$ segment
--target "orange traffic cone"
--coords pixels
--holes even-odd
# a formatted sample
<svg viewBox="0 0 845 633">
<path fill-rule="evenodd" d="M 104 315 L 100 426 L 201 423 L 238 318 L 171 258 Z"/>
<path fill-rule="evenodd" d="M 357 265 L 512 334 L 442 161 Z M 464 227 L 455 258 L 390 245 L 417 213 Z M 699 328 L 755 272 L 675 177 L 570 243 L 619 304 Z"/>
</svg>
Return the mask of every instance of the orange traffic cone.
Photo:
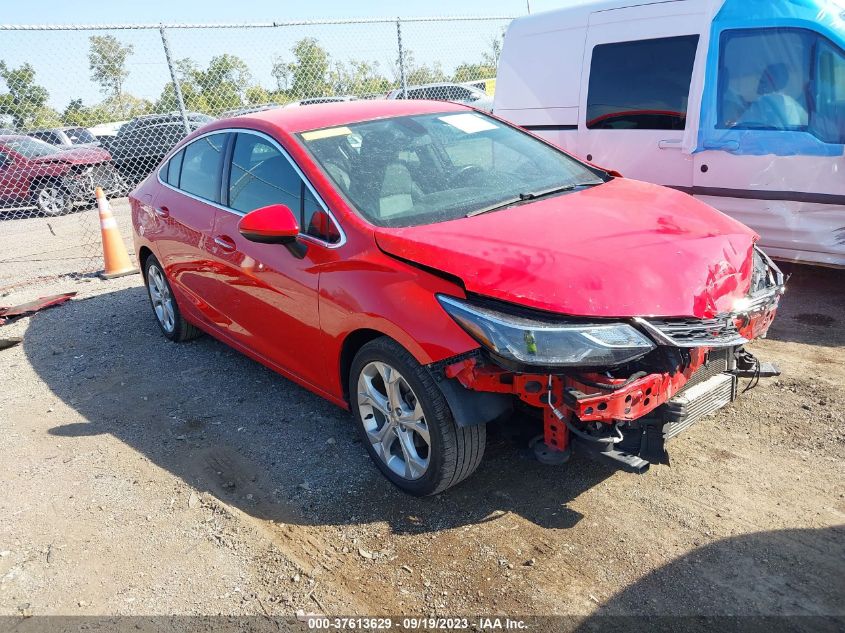
<svg viewBox="0 0 845 633">
<path fill-rule="evenodd" d="M 104 271 L 98 274 L 102 279 L 110 279 L 139 272 L 138 268 L 134 267 L 130 259 L 109 204 L 101 187 L 96 187 L 95 195 L 99 211 L 101 233 L 103 248 Z"/>
</svg>

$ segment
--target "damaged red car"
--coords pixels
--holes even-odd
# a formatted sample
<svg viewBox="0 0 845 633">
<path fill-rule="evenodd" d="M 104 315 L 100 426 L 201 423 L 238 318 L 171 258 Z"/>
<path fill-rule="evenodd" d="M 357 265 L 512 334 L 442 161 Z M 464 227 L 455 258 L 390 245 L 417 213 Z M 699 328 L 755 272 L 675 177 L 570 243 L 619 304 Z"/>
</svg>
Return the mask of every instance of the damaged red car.
<svg viewBox="0 0 845 633">
<path fill-rule="evenodd" d="M 483 457 L 488 422 L 535 426 L 534 452 L 543 461 L 559 464 L 578 452 L 634 473 L 667 460 L 666 443 L 694 423 L 735 399 L 739 378 L 771 375 L 777 369 L 757 361 L 742 345 L 767 332 L 785 285 L 779 269 L 755 244 L 757 237 L 750 229 L 686 194 L 625 178 L 576 159 L 544 141 L 497 118 L 461 105 L 427 101 L 360 101 L 257 113 L 207 125 L 179 143 L 160 168 L 131 194 L 136 247 L 156 319 L 166 337 L 179 342 L 204 331 L 338 405 L 351 410 L 370 456 L 384 475 L 403 490 L 418 495 L 437 493 L 470 476 Z"/>
</svg>

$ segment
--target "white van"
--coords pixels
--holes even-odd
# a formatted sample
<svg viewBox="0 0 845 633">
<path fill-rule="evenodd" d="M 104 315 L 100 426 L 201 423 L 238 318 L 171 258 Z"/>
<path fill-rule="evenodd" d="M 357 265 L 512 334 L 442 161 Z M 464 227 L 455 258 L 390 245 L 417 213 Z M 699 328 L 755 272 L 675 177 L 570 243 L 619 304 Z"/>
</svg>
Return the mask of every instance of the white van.
<svg viewBox="0 0 845 633">
<path fill-rule="evenodd" d="M 507 30 L 498 71 L 494 112 L 589 160 L 630 177 L 670 186 L 692 194 L 755 229 L 772 257 L 845 267 L 845 0 L 576 0 L 570 7 L 515 19 Z"/>
</svg>

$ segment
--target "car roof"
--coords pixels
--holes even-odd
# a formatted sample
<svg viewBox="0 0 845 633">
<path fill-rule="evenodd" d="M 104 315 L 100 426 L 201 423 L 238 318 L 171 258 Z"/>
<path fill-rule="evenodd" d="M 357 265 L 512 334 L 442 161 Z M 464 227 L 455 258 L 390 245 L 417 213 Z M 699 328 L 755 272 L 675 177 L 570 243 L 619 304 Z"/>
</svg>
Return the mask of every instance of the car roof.
<svg viewBox="0 0 845 633">
<path fill-rule="evenodd" d="M 382 118 L 444 112 L 470 110 L 467 106 L 451 102 L 423 100 L 380 100 L 361 100 L 316 104 L 295 108 L 273 109 L 238 117 L 237 119 L 224 119 L 214 123 L 214 128 L 224 127 L 234 122 L 241 126 L 252 120 L 258 120 L 275 126 L 289 133 L 296 133 L 304 131 L 353 123 Z"/>
<path fill-rule="evenodd" d="M 15 134 L 13 135 L 0 135 L 0 143 L 18 140 L 31 140 L 31 137 L 21 134 Z"/>
</svg>

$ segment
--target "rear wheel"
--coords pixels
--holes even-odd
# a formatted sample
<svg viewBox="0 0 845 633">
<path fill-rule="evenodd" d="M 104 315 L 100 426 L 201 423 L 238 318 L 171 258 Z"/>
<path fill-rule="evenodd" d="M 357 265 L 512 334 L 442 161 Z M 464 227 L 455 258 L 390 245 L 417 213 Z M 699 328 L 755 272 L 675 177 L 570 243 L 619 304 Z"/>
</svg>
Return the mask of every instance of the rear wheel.
<svg viewBox="0 0 845 633">
<path fill-rule="evenodd" d="M 173 295 L 162 266 L 154 256 L 150 255 L 145 263 L 145 278 L 149 297 L 156 319 L 165 337 L 175 342 L 179 342 L 193 339 L 201 334 L 200 330 L 185 320 L 180 311 Z"/>
<path fill-rule="evenodd" d="M 34 201 L 40 213 L 46 216 L 58 216 L 66 214 L 72 210 L 73 202 L 71 195 L 57 182 L 52 181 L 46 181 L 37 185 L 34 192 Z"/>
<path fill-rule="evenodd" d="M 470 475 L 479 465 L 484 453 L 486 434 L 486 426 L 459 427 L 455 422 L 446 400 L 429 373 L 403 348 L 391 339 L 383 337 L 364 345 L 353 360 L 350 376 L 350 403 L 367 450 L 376 465 L 389 480 L 404 491 L 419 496 L 435 494 L 455 485 Z"/>
</svg>

